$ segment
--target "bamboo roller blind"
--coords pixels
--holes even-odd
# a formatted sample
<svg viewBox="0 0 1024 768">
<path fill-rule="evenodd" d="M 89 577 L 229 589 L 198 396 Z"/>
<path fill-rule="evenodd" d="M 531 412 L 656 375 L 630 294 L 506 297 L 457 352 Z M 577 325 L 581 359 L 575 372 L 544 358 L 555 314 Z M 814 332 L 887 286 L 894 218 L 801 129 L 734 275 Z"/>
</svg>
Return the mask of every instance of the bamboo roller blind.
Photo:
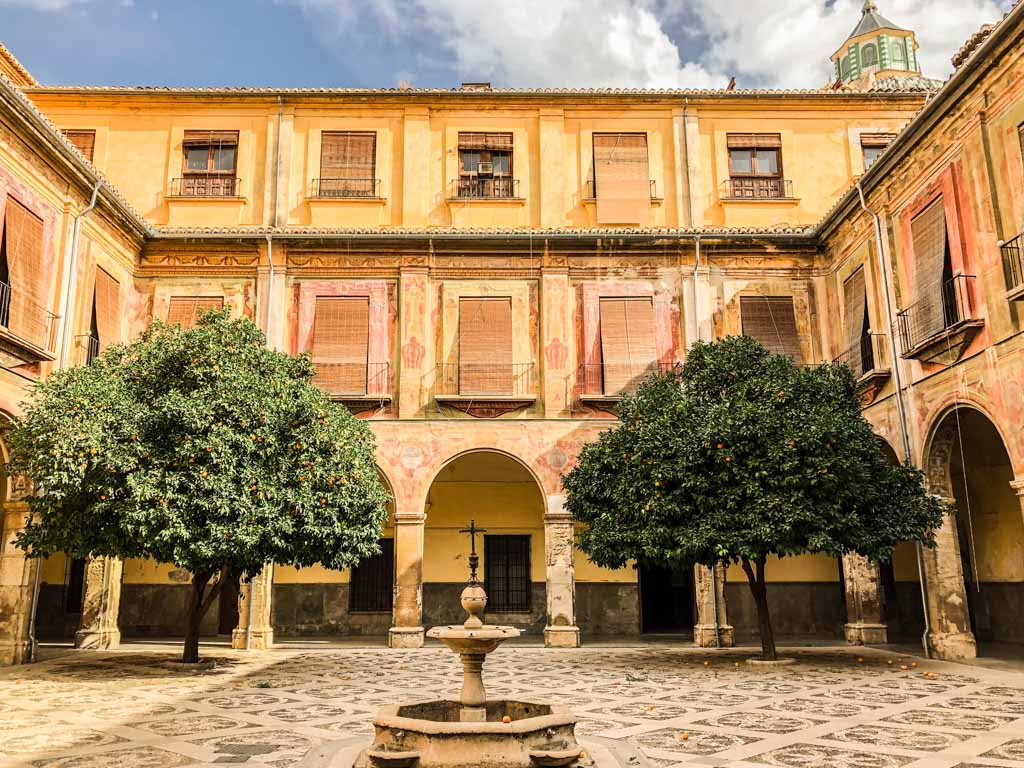
<svg viewBox="0 0 1024 768">
<path fill-rule="evenodd" d="M 323 133 L 321 144 L 321 178 L 373 179 L 375 175 L 375 158 L 376 134 L 371 132 L 333 131 Z"/>
<path fill-rule="evenodd" d="M 509 132 L 459 132 L 458 137 L 459 150 L 474 150 L 513 151 L 513 134 Z"/>
<path fill-rule="evenodd" d="M 44 308 L 45 298 L 43 260 L 44 226 L 43 220 L 14 198 L 7 196 L 4 232 L 10 290 L 8 328 L 15 334 L 41 347 L 45 347 L 48 341 L 47 337 L 48 323 Z"/>
<path fill-rule="evenodd" d="M 183 145 L 238 145 L 239 131 L 221 130 L 184 130 Z"/>
<path fill-rule="evenodd" d="M 655 343 L 653 306 L 650 298 L 601 298 L 600 303 L 600 330 L 604 380 L 604 392 L 609 395 L 618 394 L 630 388 L 655 367 L 657 360 Z"/>
<path fill-rule="evenodd" d="M 597 201 L 597 219 L 599 224 L 648 224 L 650 204 L 650 178 L 648 164 L 647 135 L 643 133 L 594 133 L 593 138 L 593 154 L 595 190 Z"/>
<path fill-rule="evenodd" d="M 742 333 L 757 340 L 772 353 L 786 355 L 799 364 L 803 363 L 804 359 L 796 324 L 794 307 L 792 297 L 775 297 L 747 296 L 740 299 Z"/>
<path fill-rule="evenodd" d="M 65 136 L 76 148 L 85 157 L 91 162 L 94 156 L 95 130 L 79 130 L 65 129 L 63 132 Z"/>
<path fill-rule="evenodd" d="M 367 391 L 367 380 L 369 329 L 369 297 L 320 297 L 316 299 L 311 355 L 317 370 L 316 383 L 332 394 L 364 395 Z"/>
<path fill-rule="evenodd" d="M 844 282 L 844 310 L 843 325 L 845 346 L 849 348 L 858 343 L 863 330 L 866 310 L 866 289 L 864 269 L 860 267 Z"/>
<path fill-rule="evenodd" d="M 734 149 L 781 148 L 781 134 L 735 133 L 731 133 L 726 135 L 727 148 Z"/>
<path fill-rule="evenodd" d="M 944 199 L 940 196 L 912 220 L 911 226 L 914 254 L 914 293 L 919 311 L 915 320 L 915 333 L 920 333 L 923 337 L 937 333 L 945 327 L 941 284 L 946 256 L 947 240 Z"/>
<path fill-rule="evenodd" d="M 224 302 L 223 297 L 171 297 L 167 318 L 167 324 L 179 324 L 184 331 L 194 326 L 199 317 L 205 312 L 223 308 Z"/>
<path fill-rule="evenodd" d="M 459 304 L 459 394 L 511 394 L 513 390 L 513 354 L 511 297 L 495 298 L 461 298 Z"/>
<path fill-rule="evenodd" d="M 120 329 L 121 307 L 120 286 L 118 282 L 104 270 L 97 268 L 95 280 L 94 297 L 99 346 L 101 351 L 111 343 L 116 343 L 120 341 Z"/>
</svg>

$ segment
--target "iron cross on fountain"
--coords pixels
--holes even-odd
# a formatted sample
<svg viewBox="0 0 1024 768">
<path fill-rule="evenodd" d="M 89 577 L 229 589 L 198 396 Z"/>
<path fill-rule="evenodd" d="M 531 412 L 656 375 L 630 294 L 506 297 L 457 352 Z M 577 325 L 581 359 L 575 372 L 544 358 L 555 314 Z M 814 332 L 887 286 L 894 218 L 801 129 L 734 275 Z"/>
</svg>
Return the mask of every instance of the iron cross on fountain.
<svg viewBox="0 0 1024 768">
<path fill-rule="evenodd" d="M 478 584 L 477 574 L 477 570 L 479 562 L 479 556 L 476 551 L 475 544 L 475 538 L 478 533 L 482 534 L 486 533 L 486 529 L 480 529 L 475 526 L 475 520 L 471 519 L 470 526 L 464 529 L 460 529 L 459 533 L 466 533 L 470 534 L 471 540 L 471 552 L 469 558 L 470 572 L 470 584 Z"/>
</svg>

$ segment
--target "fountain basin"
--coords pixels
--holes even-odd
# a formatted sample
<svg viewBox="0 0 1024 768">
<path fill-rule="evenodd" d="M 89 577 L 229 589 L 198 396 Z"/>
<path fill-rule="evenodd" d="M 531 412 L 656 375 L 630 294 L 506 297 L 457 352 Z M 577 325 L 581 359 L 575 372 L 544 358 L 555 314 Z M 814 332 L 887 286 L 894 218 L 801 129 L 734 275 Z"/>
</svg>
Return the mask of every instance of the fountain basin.
<svg viewBox="0 0 1024 768">
<path fill-rule="evenodd" d="M 508 700 L 489 701 L 485 704 L 486 720 L 472 722 L 461 721 L 462 702 L 443 700 L 412 704 L 388 706 L 380 710 L 374 721 L 375 735 L 373 743 L 355 762 L 356 768 L 526 768 L 577 766 L 581 751 L 574 734 L 575 718 L 566 707 L 554 705 Z M 505 717 L 511 718 L 509 723 L 502 722 Z"/>
</svg>

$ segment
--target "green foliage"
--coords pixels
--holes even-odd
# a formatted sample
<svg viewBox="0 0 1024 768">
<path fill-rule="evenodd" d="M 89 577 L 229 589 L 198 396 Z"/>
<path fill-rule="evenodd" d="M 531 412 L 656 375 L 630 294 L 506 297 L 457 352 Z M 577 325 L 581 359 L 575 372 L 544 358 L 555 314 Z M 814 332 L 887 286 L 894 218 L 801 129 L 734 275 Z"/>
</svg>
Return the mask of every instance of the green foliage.
<svg viewBox="0 0 1024 768">
<path fill-rule="evenodd" d="M 302 567 L 320 563 L 329 568 L 344 568 L 377 551 L 377 541 L 386 516 L 386 495 L 373 461 L 373 438 L 368 428 L 310 383 L 314 370 L 308 357 L 293 357 L 267 349 L 262 333 L 247 319 L 232 321 L 225 311 L 207 313 L 188 331 L 156 322 L 130 346 L 112 346 L 90 365 L 58 371 L 35 387 L 22 418 L 11 433 L 12 471 L 28 475 L 35 483 L 29 502 L 33 517 L 16 542 L 37 557 L 63 550 L 74 556 L 149 557 L 199 573 L 259 573 L 266 561 Z"/>
<path fill-rule="evenodd" d="M 721 561 L 764 562 L 766 556 L 821 552 L 836 556 L 852 551 L 874 559 L 889 559 L 895 543 L 916 539 L 933 546 L 932 530 L 941 525 L 942 505 L 925 491 L 921 472 L 910 466 L 892 466 L 860 410 L 853 373 L 843 365 L 796 367 L 788 358 L 771 354 L 750 337 L 734 337 L 693 346 L 682 369 L 649 378 L 620 408 L 621 424 L 585 448 L 576 467 L 563 478 L 568 508 L 585 527 L 578 544 L 598 565 L 620 567 L 630 560 L 664 563 L 687 561 L 711 565 Z"/>
</svg>

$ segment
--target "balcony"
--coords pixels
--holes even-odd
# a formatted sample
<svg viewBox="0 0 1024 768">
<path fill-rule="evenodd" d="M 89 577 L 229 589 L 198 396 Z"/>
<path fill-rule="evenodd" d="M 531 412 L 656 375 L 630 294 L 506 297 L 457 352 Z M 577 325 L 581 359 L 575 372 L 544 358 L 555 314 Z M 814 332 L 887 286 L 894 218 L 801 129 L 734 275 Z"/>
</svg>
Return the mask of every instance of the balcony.
<svg viewBox="0 0 1024 768">
<path fill-rule="evenodd" d="M 90 364 L 100 355 L 100 344 L 99 339 L 94 336 L 87 334 L 83 334 L 76 337 L 76 342 L 79 350 L 78 355 L 81 364 L 86 365 Z"/>
<path fill-rule="evenodd" d="M 922 297 L 898 314 L 896 323 L 902 351 L 901 357 L 916 359 L 922 362 L 950 365 L 960 359 L 967 347 L 984 325 L 982 320 L 974 317 L 971 302 L 974 276 L 961 274 L 944 283 L 938 281 L 922 292 Z"/>
<path fill-rule="evenodd" d="M 869 331 L 862 336 L 859 341 L 839 354 L 832 362 L 836 364 L 845 364 L 853 371 L 859 387 L 861 402 L 865 406 L 874 401 L 885 382 L 889 379 L 891 374 L 887 344 L 887 338 L 884 333 Z"/>
<path fill-rule="evenodd" d="M 722 182 L 721 198 L 725 201 L 750 200 L 764 201 L 769 200 L 787 201 L 794 200 L 792 181 L 788 179 L 765 177 L 735 177 Z"/>
<path fill-rule="evenodd" d="M 53 351 L 58 318 L 24 291 L 13 289 L 8 283 L 0 282 L 0 366 L 10 368 L 22 365 L 55 360 Z"/>
<path fill-rule="evenodd" d="M 506 364 L 488 364 L 460 363 L 439 365 L 436 373 L 435 398 L 439 404 L 452 407 L 477 417 L 492 418 L 533 404 L 536 400 L 533 372 L 534 363 Z"/>
<path fill-rule="evenodd" d="M 381 184 L 381 179 L 361 177 L 339 177 L 335 178 L 321 178 L 313 179 L 311 197 L 319 199 L 365 199 L 376 200 L 381 198 L 380 190 Z"/>
<path fill-rule="evenodd" d="M 648 376 L 673 370 L 674 363 L 652 362 L 635 362 L 610 364 L 601 363 L 580 365 L 577 374 L 577 399 L 584 405 L 606 409 L 615 407 L 625 395 L 632 394 Z"/>
<path fill-rule="evenodd" d="M 583 200 L 590 202 L 595 201 L 597 197 L 597 186 L 596 181 L 592 179 L 585 180 L 584 189 Z M 659 201 L 662 199 L 658 196 L 657 189 L 656 180 L 649 180 L 650 198 L 653 201 Z"/>
<path fill-rule="evenodd" d="M 240 178 L 223 174 L 207 174 L 199 173 L 173 179 L 171 185 L 170 198 L 235 198 L 240 197 Z"/>
<path fill-rule="evenodd" d="M 322 389 L 335 401 L 342 403 L 354 413 L 369 410 L 376 406 L 382 406 L 392 400 L 392 382 L 389 362 L 373 363 L 334 363 L 314 362 L 316 370 L 312 383 Z"/>
<path fill-rule="evenodd" d="M 519 180 L 509 177 L 497 176 L 495 177 L 461 177 L 452 181 L 450 199 L 497 200 L 520 200 L 519 187 Z"/>
<path fill-rule="evenodd" d="M 1009 241 L 999 243 L 1005 280 L 1007 289 L 1007 299 L 1012 300 L 1024 300 L 1024 232 Z"/>
</svg>

